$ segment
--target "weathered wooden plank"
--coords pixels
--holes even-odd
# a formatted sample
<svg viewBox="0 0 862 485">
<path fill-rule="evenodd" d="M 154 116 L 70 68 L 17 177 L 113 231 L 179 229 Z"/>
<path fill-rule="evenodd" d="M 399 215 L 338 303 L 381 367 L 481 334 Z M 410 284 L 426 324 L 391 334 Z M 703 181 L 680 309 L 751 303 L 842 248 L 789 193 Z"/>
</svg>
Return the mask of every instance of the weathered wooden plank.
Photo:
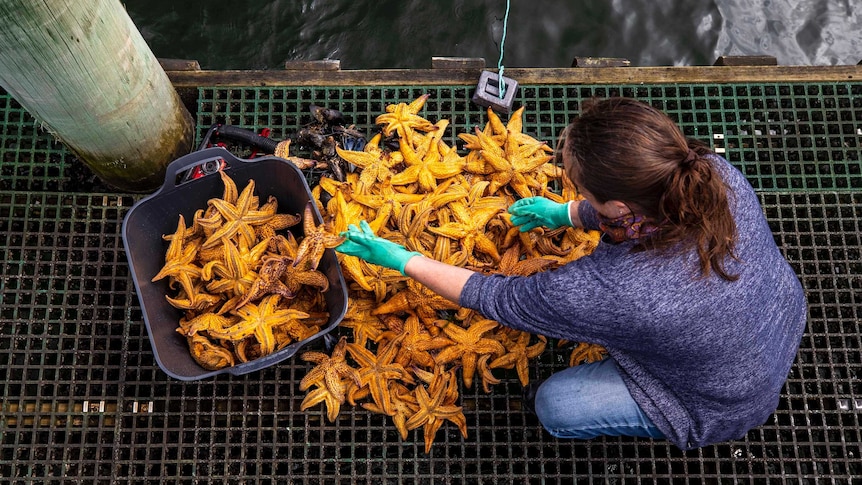
<svg viewBox="0 0 862 485">
<path fill-rule="evenodd" d="M 693 83 L 785 82 L 829 82 L 862 81 L 862 65 L 848 66 L 737 66 L 645 67 L 562 68 L 507 68 L 504 74 L 522 84 L 643 84 Z M 325 73 L 305 71 L 207 71 L 189 72 L 169 71 L 168 75 L 176 87 L 219 86 L 369 86 L 392 85 L 475 85 L 483 69 L 473 68 L 458 69 L 417 69 L 343 70 Z"/>
<path fill-rule="evenodd" d="M 778 65 L 777 59 L 773 56 L 763 55 L 752 55 L 750 56 L 719 56 L 713 64 L 715 66 L 774 66 Z"/>
<path fill-rule="evenodd" d="M 432 69 L 484 69 L 486 66 L 486 62 L 484 58 L 443 57 L 436 57 L 432 57 Z"/>
<path fill-rule="evenodd" d="M 201 70 L 200 63 L 196 60 L 177 59 L 167 58 L 158 58 L 158 61 L 164 70 L 169 71 L 197 71 Z"/>
<path fill-rule="evenodd" d="M 336 71 L 340 70 L 340 60 L 334 59 L 324 59 L 322 60 L 313 60 L 309 61 L 305 60 L 290 60 L 285 62 L 284 67 L 285 70 L 300 71 Z"/>
<path fill-rule="evenodd" d="M 595 68 L 602 67 L 629 67 L 631 64 L 630 60 L 623 58 L 595 57 L 575 57 L 572 62 L 571 67 L 578 67 L 582 68 L 595 67 Z"/>
</svg>

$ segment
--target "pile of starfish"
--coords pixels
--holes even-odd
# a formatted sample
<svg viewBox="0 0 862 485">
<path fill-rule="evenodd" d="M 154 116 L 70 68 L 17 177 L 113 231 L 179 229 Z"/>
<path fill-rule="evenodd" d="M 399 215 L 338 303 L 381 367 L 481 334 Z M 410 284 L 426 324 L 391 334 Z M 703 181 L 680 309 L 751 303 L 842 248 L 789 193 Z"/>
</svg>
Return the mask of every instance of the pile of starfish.
<svg viewBox="0 0 862 485">
<path fill-rule="evenodd" d="M 429 96 L 425 94 L 412 102 L 389 105 L 375 122 L 383 128 L 359 151 L 338 150 L 338 155 L 357 168 L 341 181 L 323 177 L 312 194 L 336 234 L 365 219 L 376 234 L 439 261 L 485 273 L 526 276 L 558 267 L 592 252 L 598 243 L 599 233 L 568 227 L 550 231 L 539 228 L 524 233 L 512 225 L 506 210 L 517 199 L 539 195 L 560 202 L 579 197 L 552 160 L 552 148 L 523 132 L 523 107 L 513 113 L 506 124 L 489 108 L 485 128 L 458 135 L 468 153 L 464 157 L 444 140 L 448 120 L 429 121 L 419 114 Z M 304 410 L 324 402 L 329 421 L 335 421 L 344 402 L 390 416 L 402 440 L 414 429 L 423 427 L 426 452 L 430 452 L 437 430 L 449 420 L 467 437 L 467 421 L 458 402 L 460 381 L 468 389 L 479 379 L 485 392 L 500 381 L 493 369 L 514 369 L 522 385 L 529 384 L 529 362 L 546 350 L 547 338 L 507 328 L 446 300 L 397 271 L 370 264 L 355 257 L 339 254 L 342 269 L 350 282 L 348 311 L 340 326 L 349 330 L 330 353 L 306 352 L 300 357 L 315 365 L 300 383 L 300 389 L 309 391 L 301 406 Z M 571 364 L 603 358 L 603 348 L 582 342 L 573 351 Z"/>
<path fill-rule="evenodd" d="M 278 200 L 271 195 L 263 205 L 254 193 L 255 183 L 251 179 L 240 194 L 234 181 L 223 170 L 220 174 L 224 187 L 223 197 L 210 199 L 206 207 L 196 210 L 191 226 L 187 226 L 184 217 L 180 214 L 176 231 L 163 237 L 170 242 L 166 253 L 165 264 L 152 281 L 168 278 L 169 294 L 165 296 L 171 305 L 185 312 L 178 322 L 177 332 L 187 338 L 192 356 L 203 368 L 214 370 L 259 358 L 316 334 L 330 319 L 322 293 L 329 288 L 328 278 L 316 268 L 326 248 L 337 246 L 344 239 L 332 234 L 323 224 L 315 225 L 312 202 L 308 203 L 302 215 L 278 213 Z M 305 233 L 299 242 L 288 229 L 301 223 Z"/>
</svg>

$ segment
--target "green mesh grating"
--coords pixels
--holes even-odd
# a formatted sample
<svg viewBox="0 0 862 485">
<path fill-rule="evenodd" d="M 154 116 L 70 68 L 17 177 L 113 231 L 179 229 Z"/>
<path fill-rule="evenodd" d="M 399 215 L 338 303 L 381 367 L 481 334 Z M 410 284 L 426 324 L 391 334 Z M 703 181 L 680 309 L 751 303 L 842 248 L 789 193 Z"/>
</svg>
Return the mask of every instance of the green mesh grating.
<svg viewBox="0 0 862 485">
<path fill-rule="evenodd" d="M 852 190 L 862 189 L 862 162 L 859 155 L 862 138 L 862 83 L 841 84 L 779 84 L 636 86 L 521 86 L 514 106 L 525 106 L 524 130 L 539 139 L 554 144 L 560 132 L 577 113 L 581 102 L 592 97 L 625 96 L 637 98 L 666 112 L 679 123 L 686 135 L 707 142 L 743 172 L 754 187 L 761 190 L 811 189 Z M 485 110 L 469 103 L 473 87 L 422 87 L 304 88 L 200 88 L 197 117 L 199 136 L 213 123 L 224 123 L 252 129 L 272 128 L 272 138 L 293 138 L 303 125 L 312 121 L 308 106 L 314 104 L 340 110 L 369 135 L 376 130 L 374 119 L 391 103 L 408 102 L 425 93 L 431 95 L 422 114 L 432 122 L 444 118 L 451 120 L 446 140 L 450 145 L 458 142 L 457 133 L 471 132 L 475 126 L 485 126 Z"/>
<path fill-rule="evenodd" d="M 687 134 L 723 149 L 755 186 L 776 239 L 807 290 L 810 323 L 775 414 L 741 440 L 683 453 L 662 441 L 607 437 L 586 442 L 553 439 L 521 407 L 521 385 L 512 371 L 488 395 L 476 389 L 460 391 L 470 435 L 464 440 L 453 426 L 443 425 L 430 454 L 425 454 L 421 433 L 413 432 L 402 442 L 387 418 L 346 405 L 336 423 L 327 423 L 319 407 L 301 413 L 298 381 L 310 367 L 294 360 L 241 377 L 224 376 L 200 382 L 172 381 L 156 366 L 129 274 L 121 238 L 122 217 L 135 198 L 124 194 L 89 194 L 80 188 L 81 178 L 69 164 L 78 163 L 7 96 L 0 95 L 3 156 L 0 192 L 0 301 L 0 477 L 11 484 L 98 483 L 570 483 L 583 480 L 638 484 L 681 483 L 849 483 L 862 474 L 862 261 L 862 194 L 859 171 L 862 84 L 611 86 L 522 86 L 517 103 L 527 105 L 525 129 L 551 142 L 585 98 L 621 94 L 646 100 L 677 118 Z M 431 96 L 423 114 L 430 119 L 450 118 L 449 143 L 456 143 L 455 134 L 485 123 L 484 111 L 466 102 L 473 87 L 201 89 L 197 115 L 199 136 L 214 121 L 257 129 L 270 126 L 274 139 L 289 136 L 311 120 L 306 107 L 310 102 L 341 110 L 362 128 L 370 130 L 387 103 L 411 100 L 427 91 Z M 569 348 L 551 348 L 529 370 L 535 379 L 565 367 Z"/>
</svg>

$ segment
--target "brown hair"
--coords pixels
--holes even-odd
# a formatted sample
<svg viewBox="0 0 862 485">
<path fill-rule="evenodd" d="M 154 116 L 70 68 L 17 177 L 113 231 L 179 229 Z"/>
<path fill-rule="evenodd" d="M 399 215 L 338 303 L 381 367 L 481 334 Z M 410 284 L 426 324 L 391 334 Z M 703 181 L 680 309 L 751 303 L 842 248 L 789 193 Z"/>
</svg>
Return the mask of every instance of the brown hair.
<svg viewBox="0 0 862 485">
<path fill-rule="evenodd" d="M 732 257 L 736 238 L 736 226 L 729 208 L 727 186 L 704 156 L 712 152 L 702 143 L 687 139 L 677 125 L 664 113 L 644 103 L 628 98 L 615 97 L 603 100 L 589 100 L 583 104 L 581 115 L 565 129 L 561 143 L 566 172 L 571 180 L 588 191 L 601 203 L 613 200 L 624 202 L 635 212 L 660 222 L 660 231 L 638 244 L 634 250 L 664 249 L 681 243 L 689 247 L 696 247 L 702 276 L 707 276 L 711 270 L 726 280 L 735 281 L 739 276 L 726 273 L 724 262 L 727 257 Z"/>
</svg>

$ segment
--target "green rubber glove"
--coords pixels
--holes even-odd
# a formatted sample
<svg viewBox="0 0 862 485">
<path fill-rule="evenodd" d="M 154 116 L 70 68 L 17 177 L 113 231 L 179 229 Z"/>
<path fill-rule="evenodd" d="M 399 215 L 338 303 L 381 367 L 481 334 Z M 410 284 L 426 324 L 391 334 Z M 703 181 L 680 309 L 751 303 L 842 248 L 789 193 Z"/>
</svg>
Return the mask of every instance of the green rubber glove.
<svg viewBox="0 0 862 485">
<path fill-rule="evenodd" d="M 513 225 L 520 226 L 519 231 L 524 232 L 543 225 L 549 229 L 554 229 L 565 226 L 572 226 L 569 210 L 571 202 L 565 203 L 557 203 L 546 198 L 542 197 L 530 197 L 519 200 L 510 206 L 508 211 L 511 215 L 511 221 Z"/>
<path fill-rule="evenodd" d="M 345 254 L 355 256 L 370 263 L 397 270 L 404 274 L 404 269 L 408 260 L 415 256 L 421 256 L 421 253 L 408 251 L 402 246 L 375 235 L 367 222 L 362 220 L 358 229 L 355 225 L 348 225 L 348 231 L 341 232 L 340 236 L 348 238 L 334 249 Z"/>
</svg>

